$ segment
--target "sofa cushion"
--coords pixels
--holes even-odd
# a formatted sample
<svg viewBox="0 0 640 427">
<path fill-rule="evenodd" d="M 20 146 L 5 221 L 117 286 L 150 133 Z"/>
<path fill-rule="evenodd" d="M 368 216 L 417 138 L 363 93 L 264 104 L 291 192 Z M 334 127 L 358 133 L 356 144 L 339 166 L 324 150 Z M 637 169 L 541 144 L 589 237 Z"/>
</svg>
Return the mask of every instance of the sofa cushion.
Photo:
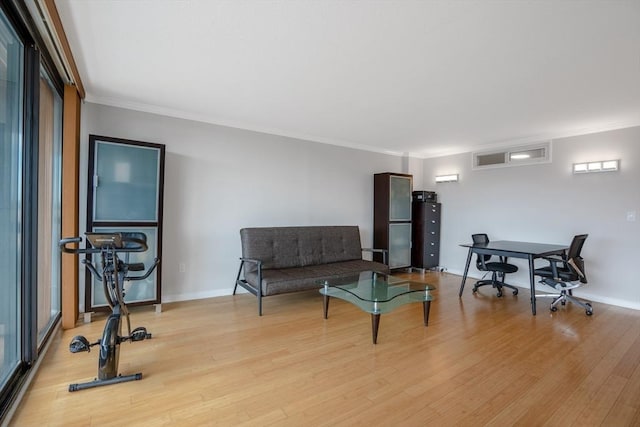
<svg viewBox="0 0 640 427">
<path fill-rule="evenodd" d="M 262 270 L 262 295 L 265 296 L 297 291 L 308 290 L 315 287 L 320 288 L 318 281 L 338 276 L 357 273 L 370 270 L 387 273 L 389 270 L 387 265 L 375 262 L 359 259 L 311 266 L 277 269 Z M 251 285 L 257 288 L 257 272 L 253 271 L 245 271 L 245 278 Z"/>
<path fill-rule="evenodd" d="M 262 270 L 302 267 L 336 262 L 362 259 L 360 235 L 358 226 L 308 226 L 304 227 L 282 227 L 244 228 L 240 230 L 243 257 L 262 260 Z M 255 271 L 255 266 L 247 265 L 247 271 Z"/>
</svg>

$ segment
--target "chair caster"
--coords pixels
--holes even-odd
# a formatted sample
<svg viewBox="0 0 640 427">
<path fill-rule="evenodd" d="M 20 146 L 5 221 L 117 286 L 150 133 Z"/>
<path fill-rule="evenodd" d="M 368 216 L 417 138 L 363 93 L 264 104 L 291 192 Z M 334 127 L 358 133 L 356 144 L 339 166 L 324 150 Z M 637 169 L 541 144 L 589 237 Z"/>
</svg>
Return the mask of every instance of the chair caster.
<svg viewBox="0 0 640 427">
<path fill-rule="evenodd" d="M 558 309 L 557 307 L 553 306 L 550 308 L 551 313 L 552 312 L 556 312 Z"/>
<path fill-rule="evenodd" d="M 518 295 L 518 291 L 516 288 L 514 291 L 513 289 L 513 293 L 514 297 L 516 295 Z"/>
<path fill-rule="evenodd" d="M 589 316 L 593 315 L 593 311 L 592 307 L 590 303 L 586 303 L 586 304 L 588 307 L 585 311 L 587 316 Z"/>
<path fill-rule="evenodd" d="M 132 332 L 130 336 L 131 341 L 140 341 L 151 338 L 151 334 L 147 332 L 146 328 L 144 327 L 136 327 Z"/>
<path fill-rule="evenodd" d="M 497 296 L 498 297 L 502 297 L 503 295 L 502 291 L 498 291 Z"/>
<path fill-rule="evenodd" d="M 472 290 L 473 293 L 476 293 L 478 289 L 477 285 L 476 287 L 475 285 Z"/>
<path fill-rule="evenodd" d="M 88 341 L 84 336 L 75 336 L 71 341 L 69 345 L 69 349 L 71 353 L 88 352 L 90 351 L 91 344 Z"/>
</svg>

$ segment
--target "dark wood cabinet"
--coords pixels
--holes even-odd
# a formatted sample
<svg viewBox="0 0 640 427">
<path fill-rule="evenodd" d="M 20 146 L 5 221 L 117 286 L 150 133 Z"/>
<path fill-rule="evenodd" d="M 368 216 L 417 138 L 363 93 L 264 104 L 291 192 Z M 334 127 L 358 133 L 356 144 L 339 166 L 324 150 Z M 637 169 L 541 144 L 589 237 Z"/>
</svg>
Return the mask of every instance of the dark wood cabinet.
<svg viewBox="0 0 640 427">
<path fill-rule="evenodd" d="M 413 268 L 428 269 L 432 269 L 439 266 L 440 241 L 441 207 L 440 203 L 425 201 L 416 201 L 415 198 L 412 204 L 412 216 L 413 220 L 411 264 Z"/>
<path fill-rule="evenodd" d="M 148 269 L 153 263 L 155 258 L 162 258 L 162 239 L 165 150 L 165 145 L 94 135 L 89 135 L 89 162 L 87 200 L 87 231 L 96 232 L 145 232 L 149 249 L 145 252 L 127 254 L 127 263 L 143 263 Z M 150 276 L 127 287 L 125 301 L 131 305 L 143 305 L 154 304 L 159 312 L 161 301 L 161 273 L 162 263 Z M 90 273 L 87 268 L 85 286 L 85 313 L 110 309 L 100 283 Z M 96 263 L 99 256 L 94 254 L 86 256 Z"/>
<path fill-rule="evenodd" d="M 373 244 L 375 249 L 388 249 L 388 264 L 391 269 L 407 268 L 411 266 L 411 208 L 412 186 L 412 174 L 386 173 L 374 174 L 374 225 Z M 374 260 L 382 263 L 382 254 L 375 254 Z"/>
</svg>

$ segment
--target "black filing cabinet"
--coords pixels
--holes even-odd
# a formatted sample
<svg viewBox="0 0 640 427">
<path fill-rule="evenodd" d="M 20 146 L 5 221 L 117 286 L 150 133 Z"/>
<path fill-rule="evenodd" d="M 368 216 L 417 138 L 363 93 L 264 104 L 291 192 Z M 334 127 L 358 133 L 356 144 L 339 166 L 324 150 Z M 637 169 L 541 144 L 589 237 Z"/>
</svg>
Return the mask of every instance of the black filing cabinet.
<svg viewBox="0 0 640 427">
<path fill-rule="evenodd" d="M 439 263 L 440 241 L 441 207 L 440 203 L 430 201 L 422 199 L 418 200 L 414 196 L 412 204 L 412 248 L 411 259 L 413 268 L 428 269 L 432 269 L 438 267 Z"/>
</svg>

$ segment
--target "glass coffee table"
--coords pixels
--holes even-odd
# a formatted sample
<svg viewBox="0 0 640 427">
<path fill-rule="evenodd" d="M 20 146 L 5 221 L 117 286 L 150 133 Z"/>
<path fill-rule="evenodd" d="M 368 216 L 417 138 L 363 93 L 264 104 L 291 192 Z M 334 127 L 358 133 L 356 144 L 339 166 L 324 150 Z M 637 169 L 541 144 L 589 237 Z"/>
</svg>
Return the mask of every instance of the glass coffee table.
<svg viewBox="0 0 640 427">
<path fill-rule="evenodd" d="M 411 303 L 423 302 L 424 325 L 427 326 L 432 297 L 431 293 L 436 287 L 425 283 L 414 282 L 389 275 L 372 271 L 366 271 L 361 273 L 334 277 L 317 281 L 323 287 L 319 290 L 324 297 L 324 318 L 328 319 L 328 309 L 330 296 L 350 302 L 366 312 L 371 313 L 373 343 L 376 344 L 381 314 L 390 312 L 400 306 Z"/>
</svg>

